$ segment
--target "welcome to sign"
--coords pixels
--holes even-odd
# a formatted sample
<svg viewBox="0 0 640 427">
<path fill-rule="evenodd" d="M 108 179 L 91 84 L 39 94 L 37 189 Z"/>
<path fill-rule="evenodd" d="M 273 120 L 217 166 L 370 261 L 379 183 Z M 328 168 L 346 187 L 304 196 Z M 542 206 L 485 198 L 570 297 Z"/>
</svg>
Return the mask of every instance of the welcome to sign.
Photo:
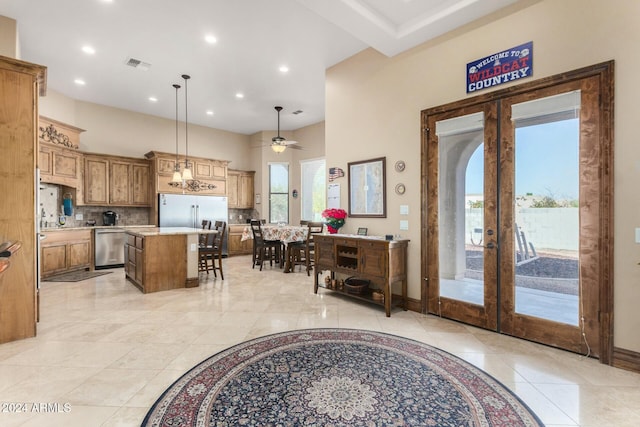
<svg viewBox="0 0 640 427">
<path fill-rule="evenodd" d="M 529 42 L 485 57 L 467 64 L 467 93 L 496 86 L 533 75 L 533 42 Z"/>
</svg>

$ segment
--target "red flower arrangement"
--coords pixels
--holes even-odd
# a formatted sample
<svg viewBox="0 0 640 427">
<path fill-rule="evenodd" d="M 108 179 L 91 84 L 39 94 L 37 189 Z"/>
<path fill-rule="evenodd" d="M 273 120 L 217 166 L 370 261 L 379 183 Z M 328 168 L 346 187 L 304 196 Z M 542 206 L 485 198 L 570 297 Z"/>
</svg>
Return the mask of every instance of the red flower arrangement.
<svg viewBox="0 0 640 427">
<path fill-rule="evenodd" d="M 344 225 L 347 214 L 344 209 L 337 208 L 332 208 L 330 209 L 325 209 L 322 213 L 322 217 L 325 218 L 325 223 L 327 224 L 327 228 L 330 234 L 334 234 L 338 232 L 339 228 L 340 228 Z"/>
</svg>

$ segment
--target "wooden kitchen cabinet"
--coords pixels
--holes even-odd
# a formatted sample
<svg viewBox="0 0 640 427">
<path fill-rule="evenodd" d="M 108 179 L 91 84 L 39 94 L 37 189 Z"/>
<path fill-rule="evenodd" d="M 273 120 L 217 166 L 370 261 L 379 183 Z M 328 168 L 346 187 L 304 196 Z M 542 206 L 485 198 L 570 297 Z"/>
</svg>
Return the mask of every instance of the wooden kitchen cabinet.
<svg viewBox="0 0 640 427">
<path fill-rule="evenodd" d="M 407 250 L 409 240 L 394 240 L 390 241 L 374 237 L 347 237 L 340 235 L 314 235 L 315 255 L 314 278 L 314 292 L 317 293 L 319 287 L 325 287 L 324 282 L 320 283 L 318 277 L 325 270 L 330 271 L 331 278 L 335 278 L 337 273 L 348 277 L 352 276 L 371 280 L 370 288 L 360 294 L 350 293 L 343 289 L 332 288 L 333 291 L 361 300 L 384 305 L 386 316 L 390 316 L 392 297 L 392 283 L 401 282 L 401 302 L 403 309 L 407 310 Z M 383 300 L 377 300 L 373 298 L 372 289 L 378 289 L 382 291 L 384 296 Z"/>
<path fill-rule="evenodd" d="M 41 182 L 62 185 L 78 189 L 82 189 L 83 154 L 78 151 L 80 134 L 84 130 L 40 115 L 39 120 L 38 137 L 39 149 L 38 164 Z"/>
<path fill-rule="evenodd" d="M 66 230 L 43 232 L 46 237 L 41 244 L 41 277 L 44 279 L 54 275 L 84 269 L 89 269 L 93 268 L 92 232 L 91 228 L 86 230 Z"/>
<path fill-rule="evenodd" d="M 247 171 L 233 170 L 229 169 L 228 172 L 227 182 L 228 194 L 228 204 L 229 208 L 244 209 L 250 209 L 254 207 L 254 181 L 255 171 Z"/>
<path fill-rule="evenodd" d="M 243 255 L 252 254 L 253 248 L 253 239 L 249 239 L 242 241 L 242 237 L 243 231 L 248 225 L 240 225 L 230 224 L 228 232 L 228 256 L 239 255 Z"/>
<path fill-rule="evenodd" d="M 38 135 L 38 96 L 46 96 L 46 67 L 6 57 L 0 55 L 0 175 L 0 194 L 2 198 L 0 205 L 0 242 L 21 242 L 20 250 L 10 257 L 10 267 L 0 275 L 0 343 L 36 336 L 37 302 L 37 246 L 35 230 L 36 226 L 36 197 L 34 183 L 35 169 L 38 151 L 37 141 Z"/>
<path fill-rule="evenodd" d="M 150 166 L 146 160 L 142 160 L 122 157 L 94 155 L 85 155 L 85 182 L 84 203 L 88 205 L 113 206 L 151 206 Z"/>
</svg>

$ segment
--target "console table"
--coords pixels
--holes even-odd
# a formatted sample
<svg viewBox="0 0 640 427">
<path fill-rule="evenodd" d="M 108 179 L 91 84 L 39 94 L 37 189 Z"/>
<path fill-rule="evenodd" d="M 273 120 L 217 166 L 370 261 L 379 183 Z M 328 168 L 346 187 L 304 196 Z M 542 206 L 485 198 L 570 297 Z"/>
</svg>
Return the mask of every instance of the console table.
<svg viewBox="0 0 640 427">
<path fill-rule="evenodd" d="M 314 292 L 318 293 L 318 287 L 326 287 L 324 282 L 319 283 L 318 276 L 322 271 L 327 270 L 331 272 L 331 279 L 335 279 L 337 273 L 371 280 L 370 288 L 360 294 L 350 293 L 344 289 L 335 288 L 326 288 L 339 293 L 355 298 L 385 306 L 386 317 L 390 317 L 391 306 L 393 296 L 391 288 L 392 283 L 401 282 L 402 287 L 401 304 L 403 309 L 407 311 L 407 255 L 408 239 L 394 240 L 384 240 L 384 238 L 371 236 L 356 236 L 340 234 L 316 234 L 314 238 L 315 254 L 314 277 Z M 380 289 L 384 296 L 382 300 L 375 299 L 372 290 Z"/>
</svg>

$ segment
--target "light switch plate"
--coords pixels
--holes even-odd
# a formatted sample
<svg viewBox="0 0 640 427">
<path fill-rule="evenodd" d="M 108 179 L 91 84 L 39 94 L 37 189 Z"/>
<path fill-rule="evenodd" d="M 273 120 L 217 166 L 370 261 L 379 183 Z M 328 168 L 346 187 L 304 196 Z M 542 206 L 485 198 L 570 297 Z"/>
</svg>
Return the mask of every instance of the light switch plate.
<svg viewBox="0 0 640 427">
<path fill-rule="evenodd" d="M 636 228 L 635 231 L 635 241 L 636 243 L 640 243 L 640 228 Z"/>
<path fill-rule="evenodd" d="M 400 220 L 400 230 L 408 230 L 409 228 L 408 221 L 406 220 Z"/>
<path fill-rule="evenodd" d="M 407 205 L 400 205 L 400 214 L 403 215 L 408 215 L 409 213 L 409 206 Z"/>
<path fill-rule="evenodd" d="M 195 252 L 196 250 L 196 244 L 194 243 L 193 242 L 190 246 L 190 248 L 191 252 Z"/>
</svg>

